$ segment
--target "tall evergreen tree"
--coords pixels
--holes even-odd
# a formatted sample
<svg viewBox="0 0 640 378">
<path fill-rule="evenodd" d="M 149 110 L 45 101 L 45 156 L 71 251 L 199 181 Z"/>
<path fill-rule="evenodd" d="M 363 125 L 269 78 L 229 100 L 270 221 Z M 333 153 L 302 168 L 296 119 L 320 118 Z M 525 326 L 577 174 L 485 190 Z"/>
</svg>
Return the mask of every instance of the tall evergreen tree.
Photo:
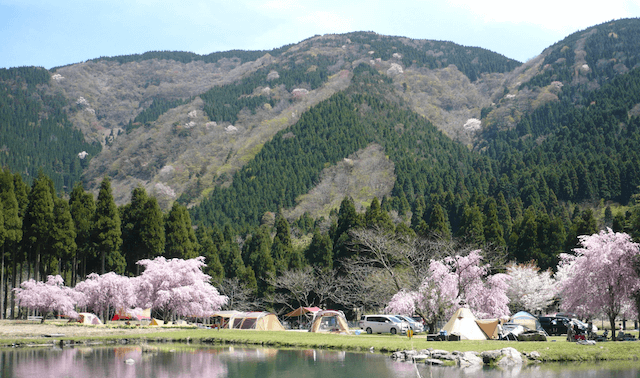
<svg viewBox="0 0 640 378">
<path fill-rule="evenodd" d="M 81 183 L 77 183 L 71 191 L 69 201 L 70 211 L 74 224 L 76 232 L 76 252 L 74 257 L 71 284 L 73 286 L 79 281 L 84 279 L 87 274 L 87 260 L 94 254 L 91 235 L 96 206 L 94 198 L 92 194 L 85 191 Z"/>
<path fill-rule="evenodd" d="M 16 287 L 16 279 L 17 261 L 20 255 L 19 251 L 20 243 L 22 239 L 22 219 L 20 215 L 19 207 L 14 188 L 14 177 L 6 168 L 0 172 L 0 206 L 2 207 L 3 219 L 4 239 L 0 251 L 3 259 L 2 261 L 3 283 L 6 269 L 5 266 L 5 256 L 9 259 L 12 268 L 11 273 L 12 280 L 11 287 Z M 4 318 L 5 313 L 4 308 L 4 292 L 0 296 L 0 309 L 2 309 L 0 318 Z M 13 318 L 15 306 L 11 305 L 11 317 Z M 11 304 L 14 304 L 14 294 L 11 290 Z M 11 251 L 9 255 L 6 251 Z M 8 285 L 4 285 L 3 288 Z"/>
<path fill-rule="evenodd" d="M 502 192 L 499 192 L 497 198 L 496 204 L 497 208 L 498 218 L 503 230 L 503 236 L 506 241 L 509 237 L 510 236 L 513 224 L 510 210 L 506 200 Z"/>
<path fill-rule="evenodd" d="M 430 218 L 430 222 L 428 226 L 429 233 L 439 238 L 447 239 L 451 239 L 451 233 L 448 220 L 445 213 L 439 203 L 435 203 L 432 208 Z"/>
<path fill-rule="evenodd" d="M 312 240 L 305 253 L 307 261 L 312 265 L 326 272 L 333 270 L 333 256 L 331 238 L 326 234 L 322 234 L 319 230 L 315 230 L 313 236 Z"/>
<path fill-rule="evenodd" d="M 247 267 L 251 268 L 255 274 L 257 282 L 258 296 L 263 297 L 272 291 L 273 287 L 268 284 L 268 279 L 276 274 L 274 262 L 271 256 L 271 240 L 267 230 L 263 227 L 259 227 L 247 241 L 244 247 L 243 254 Z"/>
<path fill-rule="evenodd" d="M 122 230 L 122 253 L 127 263 L 126 273 L 133 274 L 138 273 L 137 267 L 140 266 L 135 263 L 143 258 L 141 233 L 142 229 L 141 225 L 144 218 L 144 207 L 148 199 L 145 189 L 139 186 L 133 189 L 130 202 L 123 207 L 122 212 L 121 226 Z"/>
<path fill-rule="evenodd" d="M 224 268 L 220 262 L 218 250 L 213 240 L 213 230 L 206 226 L 201 226 L 196 231 L 196 236 L 198 240 L 199 250 L 198 252 L 200 256 L 204 256 L 206 265 L 203 272 L 211 276 L 211 282 L 218 286 L 224 278 Z"/>
<path fill-rule="evenodd" d="M 48 269 L 44 271 L 46 275 L 54 273 L 61 274 L 64 278 L 63 270 L 71 271 L 73 258 L 75 254 L 77 246 L 75 241 L 76 235 L 75 226 L 70 211 L 69 205 L 67 201 L 61 198 L 55 198 L 54 203 L 54 218 L 53 231 L 51 241 L 51 246 L 52 252 L 48 259 Z"/>
<path fill-rule="evenodd" d="M 49 245 L 52 232 L 53 223 L 54 195 L 51 191 L 52 186 L 49 179 L 41 172 L 33 182 L 32 188 L 29 194 L 27 207 L 23 223 L 24 244 L 32 257 L 31 261 L 34 263 L 34 277 L 37 282 L 40 278 L 41 258 L 42 253 L 46 252 Z"/>
<path fill-rule="evenodd" d="M 276 216 L 275 225 L 276 233 L 271 246 L 271 254 L 274 261 L 275 268 L 278 275 L 290 268 L 293 251 L 290 234 L 289 224 L 281 213 Z"/>
<path fill-rule="evenodd" d="M 515 259 L 520 263 L 528 262 L 533 260 L 537 260 L 540 254 L 538 243 L 538 226 L 536 209 L 534 206 L 530 206 L 525 211 L 521 220 L 518 224 L 515 231 L 517 234 L 517 243 L 508 249 L 514 254 Z"/>
<path fill-rule="evenodd" d="M 573 217 L 573 222 L 568 233 L 566 243 L 566 249 L 569 250 L 580 247 L 578 236 L 585 235 L 592 235 L 597 233 L 597 223 L 592 209 L 586 209 L 581 212 L 577 205 Z"/>
<path fill-rule="evenodd" d="M 340 209 L 338 213 L 337 227 L 333 236 L 333 246 L 334 250 L 333 252 L 335 260 L 341 260 L 350 256 L 352 253 L 349 248 L 349 237 L 348 230 L 355 228 L 360 227 L 361 223 L 360 217 L 355 208 L 354 200 L 350 197 L 345 197 L 341 203 Z"/>
<path fill-rule="evenodd" d="M 167 217 L 165 224 L 165 257 L 170 258 L 190 259 L 197 257 L 198 248 L 194 230 L 191 226 L 191 221 L 186 207 L 175 201 Z"/>
<path fill-rule="evenodd" d="M 1 255 L 0 257 L 1 261 L 0 276 L 0 319 L 4 318 L 4 312 L 5 274 L 5 242 L 7 239 L 7 233 L 5 227 L 3 206 L 0 200 L 0 251 Z"/>
<path fill-rule="evenodd" d="M 164 216 L 160 207 L 155 197 L 149 197 L 145 203 L 143 209 L 143 217 L 141 223 L 140 237 L 142 242 L 141 248 L 142 250 L 142 258 L 151 259 L 164 254 L 164 250 L 166 242 L 164 220 Z"/>
<path fill-rule="evenodd" d="M 501 225 L 499 220 L 497 206 L 496 202 L 493 198 L 489 198 L 486 203 L 485 218 L 484 234 L 486 242 L 490 243 L 496 247 L 502 248 L 506 247 L 506 243 L 503 234 L 503 229 Z"/>
<path fill-rule="evenodd" d="M 129 274 L 138 275 L 140 266 L 136 262 L 142 259 L 152 259 L 163 254 L 166 242 L 165 235 L 164 216 L 155 198 L 147 196 L 145 189 L 141 187 L 137 187 L 132 192 L 132 198 L 130 203 L 124 206 L 123 211 L 122 229 L 123 233 L 123 253 L 127 262 L 127 271 Z"/>
<path fill-rule="evenodd" d="M 109 271 L 113 271 L 119 274 L 123 274 L 126 266 L 126 261 L 121 253 L 122 237 L 120 216 L 112 195 L 112 192 L 109 178 L 107 176 L 102 180 L 96 204 L 96 210 L 94 215 L 92 233 L 92 241 L 95 247 L 96 254 L 99 256 L 101 268 L 100 269 L 102 275 Z"/>
<path fill-rule="evenodd" d="M 377 197 L 374 197 L 369 207 L 365 210 L 364 221 L 365 227 L 369 228 L 374 227 L 379 227 L 385 230 L 391 231 L 395 228 L 388 213 L 383 210 L 382 209 Z"/>
<path fill-rule="evenodd" d="M 481 211 L 477 205 L 466 206 L 463 213 L 462 222 L 458 234 L 466 240 L 469 244 L 480 248 L 485 243 L 484 230 L 484 217 Z"/>
</svg>

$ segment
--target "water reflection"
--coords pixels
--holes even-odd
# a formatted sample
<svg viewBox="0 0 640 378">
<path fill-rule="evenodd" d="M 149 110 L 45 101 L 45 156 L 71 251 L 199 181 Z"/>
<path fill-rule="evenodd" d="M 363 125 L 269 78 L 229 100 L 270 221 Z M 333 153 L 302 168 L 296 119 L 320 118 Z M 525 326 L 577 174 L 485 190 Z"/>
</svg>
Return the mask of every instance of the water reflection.
<svg viewBox="0 0 640 378">
<path fill-rule="evenodd" d="M 352 377 L 449 378 L 487 377 L 492 378 L 526 378 L 541 377 L 545 378 L 568 377 L 576 378 L 637 377 L 640 373 L 637 363 L 608 364 L 547 364 L 503 369 L 480 367 L 465 368 L 435 367 L 395 361 L 384 355 L 322 350 L 285 350 L 270 348 L 249 348 L 227 347 L 198 348 L 182 345 L 161 345 L 148 347 L 135 346 L 125 347 L 113 347 L 49 349 L 24 349 L 0 351 L 0 376 L 22 378 L 31 377 L 42 378 L 85 377 L 98 378 L 169 377 L 173 378 L 224 377 Z"/>
</svg>

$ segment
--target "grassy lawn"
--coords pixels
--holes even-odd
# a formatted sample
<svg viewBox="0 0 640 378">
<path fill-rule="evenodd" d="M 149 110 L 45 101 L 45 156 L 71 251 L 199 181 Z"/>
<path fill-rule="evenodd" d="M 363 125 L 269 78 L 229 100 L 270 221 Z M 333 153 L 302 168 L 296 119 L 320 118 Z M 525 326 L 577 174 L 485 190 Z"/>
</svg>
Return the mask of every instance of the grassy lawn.
<svg viewBox="0 0 640 378">
<path fill-rule="evenodd" d="M 451 351 L 483 351 L 512 347 L 521 352 L 539 352 L 543 361 L 568 361 L 637 360 L 640 356 L 640 342 L 603 342 L 593 346 L 588 346 L 566 342 L 564 337 L 551 337 L 545 342 L 485 341 L 467 341 L 433 342 L 427 341 L 425 335 L 419 335 L 410 340 L 407 336 L 367 334 L 349 335 L 321 334 L 291 331 L 280 332 L 270 331 L 222 330 L 187 328 L 160 329 L 156 332 L 152 327 L 134 328 L 126 329 L 127 334 L 109 335 L 92 334 L 88 336 L 65 336 L 55 337 L 58 342 L 62 340 L 80 343 L 93 341 L 112 342 L 123 339 L 139 342 L 153 343 L 158 342 L 174 342 L 194 344 L 241 344 L 261 346 L 331 349 L 354 351 L 370 351 L 386 353 L 407 349 L 425 349 L 430 348 Z M 52 338 L 23 338 L 0 338 L 0 345 L 8 346 L 16 343 L 24 345 L 49 344 L 53 342 Z M 59 334 L 65 334 L 65 326 L 59 326 Z"/>
</svg>

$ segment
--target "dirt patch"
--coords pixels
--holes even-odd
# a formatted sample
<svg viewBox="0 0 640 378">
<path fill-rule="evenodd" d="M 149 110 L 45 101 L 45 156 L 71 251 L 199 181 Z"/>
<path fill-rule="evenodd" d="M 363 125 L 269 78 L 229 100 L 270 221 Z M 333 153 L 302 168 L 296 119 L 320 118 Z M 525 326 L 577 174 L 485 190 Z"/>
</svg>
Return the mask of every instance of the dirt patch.
<svg viewBox="0 0 640 378">
<path fill-rule="evenodd" d="M 65 321 L 49 320 L 43 324 L 38 321 L 10 320 L 0 320 L 0 339 L 26 339 L 47 337 L 49 335 L 55 335 L 58 337 L 99 337 L 120 336 L 124 337 L 133 336 L 138 336 L 145 333 L 169 332 L 176 331 L 177 328 L 140 325 L 136 326 L 125 325 L 118 322 L 110 322 L 106 325 L 84 325 L 69 323 Z"/>
</svg>

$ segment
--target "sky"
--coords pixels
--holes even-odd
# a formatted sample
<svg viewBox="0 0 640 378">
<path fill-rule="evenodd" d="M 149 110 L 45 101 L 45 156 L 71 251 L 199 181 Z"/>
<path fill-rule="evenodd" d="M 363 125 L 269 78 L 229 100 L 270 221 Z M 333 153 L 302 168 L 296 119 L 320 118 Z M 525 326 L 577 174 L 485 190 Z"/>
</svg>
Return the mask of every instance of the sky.
<svg viewBox="0 0 640 378">
<path fill-rule="evenodd" d="M 463 45 L 482 47 L 523 62 L 535 57 L 548 47 L 574 32 L 615 19 L 640 17 L 640 0 L 579 1 L 571 0 L 541 0 L 521 2 L 510 0 L 451 0 L 447 1 L 427 0 L 362 1 L 328 0 L 212 0 L 206 1 L 176 0 L 0 0 L 0 68 L 24 66 L 41 66 L 47 68 L 82 62 L 93 58 L 141 53 L 160 50 L 193 52 L 203 54 L 234 49 L 251 50 L 268 50 L 304 40 L 315 35 L 361 31 L 372 31 L 380 34 L 422 39 L 450 41 Z"/>
</svg>

